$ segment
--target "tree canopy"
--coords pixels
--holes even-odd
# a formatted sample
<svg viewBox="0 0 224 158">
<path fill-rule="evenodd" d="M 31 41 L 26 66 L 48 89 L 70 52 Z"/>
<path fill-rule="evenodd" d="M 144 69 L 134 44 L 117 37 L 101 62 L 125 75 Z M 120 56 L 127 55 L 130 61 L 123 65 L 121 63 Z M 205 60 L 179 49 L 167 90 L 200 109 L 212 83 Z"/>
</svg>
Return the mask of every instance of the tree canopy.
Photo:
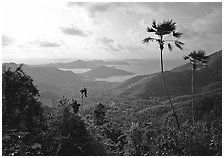
<svg viewBox="0 0 224 158">
<path fill-rule="evenodd" d="M 42 117 L 42 113 L 43 111 L 41 107 L 41 103 L 38 101 L 37 96 L 39 95 L 39 91 L 33 83 L 33 79 L 30 76 L 26 75 L 22 69 L 22 65 L 19 66 L 19 67 L 14 70 L 10 68 L 3 67 L 2 78 L 2 83 L 3 89 L 2 87 L 3 92 L 2 93 L 3 103 L 2 107 L 3 123 L 3 129 L 4 127 L 11 128 L 16 128 L 30 130 L 35 126 L 39 124 L 40 124 Z"/>
</svg>

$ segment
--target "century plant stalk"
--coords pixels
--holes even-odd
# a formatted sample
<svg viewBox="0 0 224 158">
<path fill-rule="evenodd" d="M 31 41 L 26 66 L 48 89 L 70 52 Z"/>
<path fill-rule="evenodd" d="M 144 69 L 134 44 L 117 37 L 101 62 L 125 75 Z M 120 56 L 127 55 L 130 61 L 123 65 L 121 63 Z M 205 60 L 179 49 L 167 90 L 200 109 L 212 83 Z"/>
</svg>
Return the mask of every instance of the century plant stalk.
<svg viewBox="0 0 224 158">
<path fill-rule="evenodd" d="M 178 32 L 176 32 L 176 23 L 171 20 L 167 20 L 162 22 L 163 23 L 156 24 L 155 20 L 154 20 L 151 27 L 147 27 L 147 32 L 150 33 L 155 33 L 155 35 L 159 38 L 152 37 L 148 37 L 142 40 L 144 42 L 142 43 L 147 43 L 150 41 L 154 41 L 158 43 L 160 47 L 160 57 L 161 69 L 163 84 L 165 92 L 171 106 L 173 113 L 173 117 L 174 115 L 177 125 L 178 129 L 181 130 L 177 115 L 177 114 L 172 103 L 169 95 L 167 90 L 165 76 L 164 77 L 163 59 L 163 51 L 165 43 L 169 42 L 168 45 L 169 50 L 172 51 L 172 47 L 171 43 L 172 41 L 175 45 L 177 47 L 182 50 L 182 46 L 185 44 L 178 40 L 182 35 L 182 33 Z"/>
<path fill-rule="evenodd" d="M 165 92 L 170 104 L 175 118 L 177 125 L 178 128 L 181 132 L 180 126 L 177 115 L 171 100 L 167 90 L 165 77 L 164 72 L 163 57 L 163 53 L 162 55 L 163 51 L 163 49 L 164 47 L 162 43 L 160 46 L 161 55 L 160 53 L 160 59 L 161 69 L 163 84 Z M 162 41 L 162 37 L 161 35 L 161 39 Z"/>
<path fill-rule="evenodd" d="M 83 94 L 81 97 L 81 111 L 82 113 L 83 105 Z"/>
<path fill-rule="evenodd" d="M 198 64 L 201 63 L 203 67 L 204 66 L 208 66 L 206 64 L 208 61 L 209 56 L 207 56 L 205 55 L 205 51 L 203 50 L 197 50 L 199 51 L 194 51 L 189 54 L 186 56 L 184 56 L 184 60 L 190 59 L 189 60 L 192 65 L 192 71 L 191 88 L 191 93 L 192 97 L 191 110 L 192 119 L 193 125 L 195 121 L 194 110 L 194 83 L 195 71 Z"/>
<path fill-rule="evenodd" d="M 191 82 L 192 86 L 192 89 L 191 87 L 192 93 L 192 102 L 191 106 L 192 114 L 192 120 L 194 125 L 195 118 L 194 120 L 194 73 L 195 69 L 193 64 L 192 66 L 192 84 Z"/>
</svg>

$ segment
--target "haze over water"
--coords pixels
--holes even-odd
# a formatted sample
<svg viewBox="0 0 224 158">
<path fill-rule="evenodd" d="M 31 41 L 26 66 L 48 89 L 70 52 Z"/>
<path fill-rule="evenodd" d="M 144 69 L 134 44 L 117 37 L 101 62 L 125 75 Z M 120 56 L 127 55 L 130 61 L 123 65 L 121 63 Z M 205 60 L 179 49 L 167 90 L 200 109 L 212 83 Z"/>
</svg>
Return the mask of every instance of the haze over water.
<svg viewBox="0 0 224 158">
<path fill-rule="evenodd" d="M 133 75 L 115 76 L 110 77 L 106 78 L 95 78 L 96 81 L 100 81 L 117 82 L 121 82 L 137 75 L 146 75 L 158 72 L 160 71 L 160 61 L 156 59 L 151 59 L 153 60 L 148 59 L 146 60 L 123 60 L 129 64 L 130 65 L 108 65 L 106 66 L 113 67 L 130 72 L 136 73 Z M 183 60 L 171 59 L 173 60 L 170 59 L 166 60 L 165 59 L 164 66 L 166 71 L 168 71 L 172 69 L 185 63 Z M 78 69 L 77 68 L 73 69 L 64 69 L 60 68 L 60 70 L 67 71 L 71 71 L 75 73 L 83 73 L 88 71 L 92 69 L 86 69 L 82 68 Z"/>
</svg>

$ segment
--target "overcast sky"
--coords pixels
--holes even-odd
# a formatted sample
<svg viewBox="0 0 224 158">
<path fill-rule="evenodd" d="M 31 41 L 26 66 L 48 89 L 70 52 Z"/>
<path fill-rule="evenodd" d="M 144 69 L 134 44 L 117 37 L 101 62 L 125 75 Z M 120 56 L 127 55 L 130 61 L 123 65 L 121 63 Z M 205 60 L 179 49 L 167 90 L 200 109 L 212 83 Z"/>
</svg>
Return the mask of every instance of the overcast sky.
<svg viewBox="0 0 224 158">
<path fill-rule="evenodd" d="M 222 49 L 222 40 L 222 3 L 158 3 L 102 3 L 81 3 L 73 2 L 69 3 L 63 2 L 40 2 L 24 3 L 20 2 L 16 3 L 11 3 L 4 1 L 2 8 L 2 41 L 3 61 L 16 58 L 22 61 L 33 58 L 46 58 L 44 59 L 65 58 L 98 59 L 121 59 L 125 58 L 140 59 L 152 59 L 159 58 L 159 48 L 157 44 L 150 43 L 146 45 L 140 41 L 149 35 L 146 31 L 146 27 L 151 25 L 153 19 L 159 22 L 165 19 L 173 19 L 177 24 L 177 31 L 183 32 L 183 38 L 180 40 L 185 43 L 184 50 L 182 51 L 175 49 L 170 53 L 167 48 L 164 51 L 164 57 L 168 59 L 175 58 L 179 58 L 193 50 L 204 49 L 209 54 Z"/>
</svg>

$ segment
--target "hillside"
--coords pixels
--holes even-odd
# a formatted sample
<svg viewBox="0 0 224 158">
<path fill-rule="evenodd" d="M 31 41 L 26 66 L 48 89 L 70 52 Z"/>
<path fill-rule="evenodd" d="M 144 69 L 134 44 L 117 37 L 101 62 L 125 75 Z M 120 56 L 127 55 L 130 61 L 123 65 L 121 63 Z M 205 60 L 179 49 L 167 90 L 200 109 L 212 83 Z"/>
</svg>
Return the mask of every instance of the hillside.
<svg viewBox="0 0 224 158">
<path fill-rule="evenodd" d="M 161 73 L 157 73 L 149 75 L 141 76 L 137 76 L 126 81 L 122 82 L 116 86 L 113 90 L 115 94 L 119 94 L 133 96 L 138 96 L 142 98 L 147 98 L 151 96 L 165 96 L 163 88 L 163 85 Z M 210 55 L 208 66 L 201 68 L 195 72 L 195 92 L 207 91 L 219 88 L 221 88 L 222 72 L 222 50 Z M 173 69 L 174 70 L 164 72 L 166 80 L 168 91 L 171 96 L 183 95 L 191 93 L 191 64 L 186 64 Z"/>
<path fill-rule="evenodd" d="M 104 65 L 100 66 L 91 70 L 87 71 L 88 72 L 82 73 L 79 75 L 84 76 L 88 78 L 105 78 L 113 76 L 131 75 L 135 74 L 134 73 L 125 71 L 123 70 L 118 69 L 110 67 Z"/>
<path fill-rule="evenodd" d="M 55 90 L 61 87 L 70 86 L 80 86 L 83 81 L 82 77 L 70 71 L 63 71 L 58 69 L 54 67 L 34 67 L 27 65 L 23 65 L 23 69 L 26 74 L 30 75 L 34 80 L 35 83 L 40 90 Z M 14 69 L 20 65 L 13 63 L 4 63 L 5 66 Z"/>
<path fill-rule="evenodd" d="M 41 102 L 43 105 L 51 107 L 52 106 L 57 102 L 55 101 L 58 101 L 61 97 L 57 94 L 53 92 L 49 91 L 40 91 L 40 95 L 39 98 Z"/>
<path fill-rule="evenodd" d="M 214 70 L 212 71 L 222 70 L 221 67 L 222 63 L 221 65 L 222 61 L 222 50 L 218 51 L 210 55 L 210 58 L 208 60 L 208 68 Z M 176 72 L 179 72 L 187 70 L 191 70 L 192 68 L 191 64 L 188 61 L 187 63 L 181 66 L 175 68 L 170 71 Z M 221 72 L 217 72 L 220 74 L 221 74 Z"/>
<path fill-rule="evenodd" d="M 86 68 L 91 69 L 96 68 L 102 65 L 128 65 L 128 63 L 120 61 L 110 61 L 96 60 L 86 61 L 80 60 L 75 61 L 66 63 L 53 63 L 41 65 L 39 65 L 37 66 L 44 67 L 52 67 L 68 69 L 81 68 Z M 35 66 L 34 64 L 33 66 Z"/>
</svg>

